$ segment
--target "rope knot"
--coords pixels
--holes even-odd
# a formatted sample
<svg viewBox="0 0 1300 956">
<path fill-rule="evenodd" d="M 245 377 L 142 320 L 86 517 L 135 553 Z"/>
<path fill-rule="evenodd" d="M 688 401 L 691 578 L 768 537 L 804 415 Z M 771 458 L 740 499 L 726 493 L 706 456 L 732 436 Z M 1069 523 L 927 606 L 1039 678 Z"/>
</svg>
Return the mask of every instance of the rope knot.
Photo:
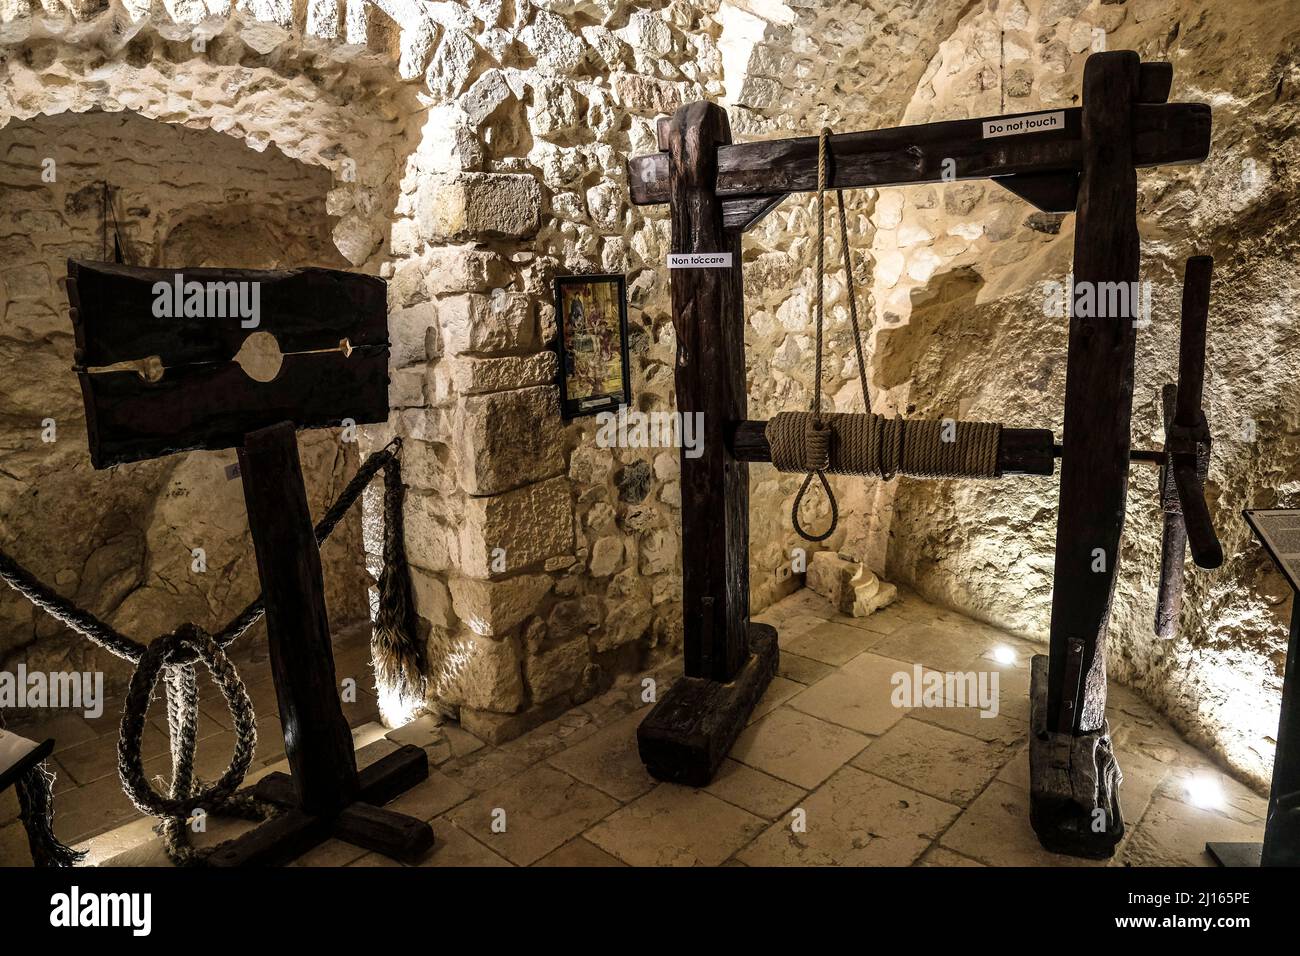
<svg viewBox="0 0 1300 956">
<path fill-rule="evenodd" d="M 150 650 L 159 655 L 160 663 L 168 667 L 184 667 L 198 663 L 201 658 L 203 648 L 212 641 L 212 637 L 203 629 L 192 623 L 185 623 L 175 630 L 156 639 L 150 646 Z"/>
<path fill-rule="evenodd" d="M 831 440 L 835 432 L 830 424 L 810 415 L 805 421 L 804 434 L 804 471 L 817 472 L 826 470 L 829 465 Z"/>
</svg>

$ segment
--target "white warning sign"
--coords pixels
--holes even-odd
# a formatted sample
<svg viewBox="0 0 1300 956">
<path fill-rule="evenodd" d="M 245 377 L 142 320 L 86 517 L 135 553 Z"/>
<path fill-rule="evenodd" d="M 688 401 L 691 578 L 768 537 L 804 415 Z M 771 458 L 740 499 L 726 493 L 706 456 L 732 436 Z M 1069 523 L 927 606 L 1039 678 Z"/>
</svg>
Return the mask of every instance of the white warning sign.
<svg viewBox="0 0 1300 956">
<path fill-rule="evenodd" d="M 732 253 L 698 253 L 696 254 L 669 254 L 668 259 L 668 268 L 673 269 L 729 268 L 732 266 Z"/>
<path fill-rule="evenodd" d="M 1005 117 L 984 121 L 983 126 L 983 138 L 988 138 L 1056 130 L 1065 128 L 1065 111 L 1055 111 L 1047 113 L 1041 113 L 1010 117 Z"/>
</svg>

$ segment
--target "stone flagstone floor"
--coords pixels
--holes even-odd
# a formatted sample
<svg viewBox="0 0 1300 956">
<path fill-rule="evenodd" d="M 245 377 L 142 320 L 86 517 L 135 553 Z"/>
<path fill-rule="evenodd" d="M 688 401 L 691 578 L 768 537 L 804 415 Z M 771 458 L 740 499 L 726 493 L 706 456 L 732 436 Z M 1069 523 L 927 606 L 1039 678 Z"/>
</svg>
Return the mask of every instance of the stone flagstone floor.
<svg viewBox="0 0 1300 956">
<path fill-rule="evenodd" d="M 388 805 L 431 822 L 437 843 L 422 866 L 815 865 L 901 866 L 1104 865 L 1050 854 L 1040 848 L 1028 824 L 1028 667 L 1037 646 L 904 593 L 894 605 L 866 619 L 845 618 L 805 589 L 757 618 L 779 628 L 781 669 L 714 782 L 703 790 L 656 782 L 646 774 L 636 754 L 635 729 L 643 714 L 641 675 L 504 746 L 491 747 L 457 727 L 426 716 L 392 733 L 370 720 L 354 728 L 363 765 L 406 742 L 423 746 L 430 756 L 430 778 Z M 1126 688 L 1112 688 L 1109 715 L 1122 771 L 1127 836 L 1109 865 L 1212 865 L 1203 848 L 1206 840 L 1260 840 L 1267 801 L 1220 770 Z M 916 665 L 940 671 L 997 670 L 1001 689 L 999 714 L 990 719 L 971 708 L 898 708 L 891 703 L 891 675 Z M 93 862 L 117 865 L 166 864 L 149 820 L 139 819 L 84 841 Z M 397 865 L 384 858 L 332 839 L 297 861 L 306 866 Z M 223 820 L 195 842 L 216 842 L 248 825 Z M 1204 807 L 1194 800 L 1207 783 L 1222 790 L 1218 806 Z M 680 662 L 651 674 L 662 689 L 680 672 Z M 88 822 L 60 808 L 61 835 Z M 285 767 L 279 752 L 266 754 L 260 774 Z M 0 829 L 0 863 L 13 840 Z M 117 779 L 106 776 L 102 796 L 108 799 Z M 261 739 L 280 743 L 270 727 Z"/>
</svg>

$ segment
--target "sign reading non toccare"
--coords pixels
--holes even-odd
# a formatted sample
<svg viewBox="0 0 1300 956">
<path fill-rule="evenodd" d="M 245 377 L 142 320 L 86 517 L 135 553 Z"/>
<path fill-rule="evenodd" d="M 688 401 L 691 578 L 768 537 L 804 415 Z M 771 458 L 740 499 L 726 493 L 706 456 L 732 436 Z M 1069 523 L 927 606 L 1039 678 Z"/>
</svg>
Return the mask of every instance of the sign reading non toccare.
<svg viewBox="0 0 1300 956">
<path fill-rule="evenodd" d="M 1065 111 L 1048 112 L 1011 117 L 1004 117 L 985 121 L 982 126 L 984 138 L 988 138 L 1065 129 Z"/>
<path fill-rule="evenodd" d="M 685 269 L 728 268 L 732 267 L 732 253 L 697 253 L 693 254 L 668 254 L 668 268 L 673 269 Z"/>
</svg>

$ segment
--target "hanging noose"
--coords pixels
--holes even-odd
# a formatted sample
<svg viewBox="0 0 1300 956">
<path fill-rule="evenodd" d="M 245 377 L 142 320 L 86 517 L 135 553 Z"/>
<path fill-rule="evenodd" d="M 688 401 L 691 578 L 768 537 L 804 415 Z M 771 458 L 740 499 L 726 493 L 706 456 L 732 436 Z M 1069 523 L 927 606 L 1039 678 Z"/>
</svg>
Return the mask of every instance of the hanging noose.
<svg viewBox="0 0 1300 956">
<path fill-rule="evenodd" d="M 824 324 L 824 306 L 825 193 L 827 186 L 830 128 L 822 127 L 818 141 L 817 215 L 818 219 L 815 321 L 815 381 L 810 407 L 811 417 L 806 420 L 803 438 L 804 462 L 807 474 L 792 505 L 792 526 L 801 537 L 813 543 L 824 541 L 834 532 L 838 523 L 838 504 L 825 472 L 829 464 L 831 445 L 835 433 L 822 414 L 822 391 Z M 871 415 L 871 404 L 866 379 L 864 358 L 856 302 L 855 286 L 848 243 L 847 221 L 842 190 L 836 189 L 840 228 L 842 257 L 860 382 L 867 413 Z M 831 511 L 829 524 L 822 533 L 815 535 L 808 532 L 799 521 L 799 509 L 814 478 L 819 480 Z"/>
</svg>

